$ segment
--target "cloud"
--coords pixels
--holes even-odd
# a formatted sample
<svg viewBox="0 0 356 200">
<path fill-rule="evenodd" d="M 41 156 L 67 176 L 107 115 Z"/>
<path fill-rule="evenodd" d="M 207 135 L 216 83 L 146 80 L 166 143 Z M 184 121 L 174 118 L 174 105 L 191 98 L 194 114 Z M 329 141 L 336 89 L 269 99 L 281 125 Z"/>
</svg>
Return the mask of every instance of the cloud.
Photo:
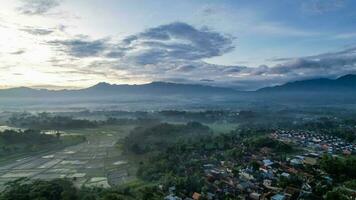
<svg viewBox="0 0 356 200">
<path fill-rule="evenodd" d="M 76 38 L 78 39 L 58 40 L 49 41 L 48 44 L 53 46 L 59 50 L 71 56 L 80 58 L 87 57 L 92 57 L 99 56 L 106 50 L 107 46 L 106 40 L 103 39 L 99 40 L 92 40 L 80 38 Z"/>
<path fill-rule="evenodd" d="M 24 49 L 20 49 L 14 52 L 12 52 L 9 54 L 16 55 L 20 55 L 25 53 L 26 51 Z"/>
<path fill-rule="evenodd" d="M 60 0 L 22 0 L 23 5 L 19 7 L 18 6 L 18 10 L 23 14 L 28 15 L 41 15 L 45 14 L 52 9 L 60 5 Z"/>
<path fill-rule="evenodd" d="M 190 74 L 189 80 L 198 80 L 204 77 L 204 79 L 210 79 L 214 80 L 213 85 L 228 86 L 243 90 L 254 90 L 262 87 L 282 84 L 286 82 L 304 79 L 321 78 L 334 78 L 348 74 L 356 74 L 356 46 L 348 49 L 311 56 L 296 58 L 283 58 L 277 59 L 284 62 L 273 66 L 262 65 L 258 67 L 240 66 L 233 66 L 215 65 L 204 63 L 197 64 L 199 69 L 196 74 Z"/>
<path fill-rule="evenodd" d="M 38 35 L 42 36 L 44 35 L 48 35 L 54 32 L 54 30 L 46 28 L 41 28 L 31 27 L 27 26 L 27 27 L 20 29 L 21 30 L 30 34 L 34 35 Z"/>
<path fill-rule="evenodd" d="M 190 83 L 204 83 L 217 86 L 228 86 L 243 90 L 253 90 L 261 87 L 274 85 L 296 80 L 321 77 L 327 77 L 334 78 L 345 74 L 356 73 L 356 47 L 312 56 L 292 58 L 273 58 L 268 61 L 278 61 L 278 64 L 271 66 L 263 65 L 256 67 L 244 65 L 221 65 L 208 63 L 205 59 L 223 55 L 231 51 L 234 47 L 234 38 L 206 28 L 197 28 L 183 22 L 177 22 L 155 27 L 136 34 L 130 35 L 119 41 L 114 41 L 108 38 L 94 40 L 84 36 L 78 36 L 64 40 L 49 41 L 48 44 L 66 55 L 59 60 L 53 59 L 52 64 L 62 68 L 76 69 L 65 73 L 74 74 L 84 74 L 100 76 L 113 80 L 144 81 L 168 81 Z"/>
<path fill-rule="evenodd" d="M 192 65 L 181 65 L 183 66 L 178 66 L 176 69 L 176 71 L 183 72 L 189 72 L 196 69 L 196 67 Z"/>
<path fill-rule="evenodd" d="M 351 32 L 347 33 L 343 33 L 337 34 L 332 38 L 339 39 L 349 39 L 356 38 L 356 32 Z"/>
<path fill-rule="evenodd" d="M 303 11 L 313 14 L 323 14 L 325 13 L 339 10 L 345 7 L 346 5 L 346 1 L 344 0 L 308 0 L 304 2 L 303 2 L 301 7 Z"/>
<path fill-rule="evenodd" d="M 13 73 L 13 75 L 18 76 L 22 76 L 24 74 L 20 73 Z"/>
<path fill-rule="evenodd" d="M 163 62 L 190 61 L 198 60 L 219 56 L 231 51 L 234 48 L 233 43 L 233 38 L 205 28 L 198 29 L 188 24 L 180 22 L 176 22 L 149 29 L 139 34 L 129 36 L 124 39 L 120 45 L 122 50 L 124 50 L 124 58 L 141 65 L 152 64 L 157 64 Z"/>
<path fill-rule="evenodd" d="M 196 28 L 188 24 L 180 22 L 176 22 L 149 29 L 138 34 L 130 35 L 119 41 L 115 42 L 108 39 L 104 39 L 92 40 L 87 37 L 82 36 L 71 39 L 50 41 L 47 43 L 57 50 L 73 58 L 88 58 L 95 57 L 102 60 L 96 60 L 87 65 L 89 69 L 108 69 L 108 66 L 125 74 L 132 77 L 141 76 L 141 78 L 150 78 L 157 77 L 173 79 L 177 76 L 183 75 L 188 78 L 195 79 L 197 73 L 203 74 L 210 73 L 212 67 L 207 67 L 208 65 L 202 60 L 209 58 L 222 55 L 230 51 L 234 48 L 233 43 L 234 38 L 211 30 L 207 28 Z M 206 72 L 199 71 L 206 70 Z"/>
<path fill-rule="evenodd" d="M 266 77 L 278 77 L 273 81 L 271 79 L 270 84 L 278 82 L 296 80 L 302 79 L 317 78 L 324 77 L 335 78 L 342 75 L 348 74 L 352 74 L 356 73 L 356 47 L 355 47 L 335 52 L 326 53 L 317 55 L 298 58 L 288 58 L 289 61 L 277 65 L 272 67 L 267 67 L 259 68 L 251 70 L 250 74 L 262 74 Z"/>
<path fill-rule="evenodd" d="M 214 80 L 208 79 L 202 79 L 199 81 L 204 82 L 214 82 Z"/>
</svg>

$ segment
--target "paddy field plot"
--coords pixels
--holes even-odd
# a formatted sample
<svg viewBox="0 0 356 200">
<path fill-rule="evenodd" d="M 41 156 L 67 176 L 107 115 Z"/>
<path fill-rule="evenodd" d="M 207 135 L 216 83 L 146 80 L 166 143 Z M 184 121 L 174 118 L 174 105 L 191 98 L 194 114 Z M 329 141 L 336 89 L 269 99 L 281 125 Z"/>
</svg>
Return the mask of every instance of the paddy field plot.
<svg viewBox="0 0 356 200">
<path fill-rule="evenodd" d="M 15 160 L 11 163 L 3 164 L 0 163 L 0 186 L 9 181 L 24 177 L 32 179 L 41 179 L 48 180 L 58 178 L 68 178 L 73 180 L 76 185 L 99 186 L 108 187 L 119 184 L 126 180 L 130 179 L 128 171 L 130 163 L 125 160 L 120 151 L 116 146 L 116 141 L 121 138 L 126 136 L 133 126 L 110 126 L 98 128 L 68 131 L 70 133 L 85 135 L 87 139 L 85 142 L 56 151 L 43 154 L 26 157 Z"/>
</svg>

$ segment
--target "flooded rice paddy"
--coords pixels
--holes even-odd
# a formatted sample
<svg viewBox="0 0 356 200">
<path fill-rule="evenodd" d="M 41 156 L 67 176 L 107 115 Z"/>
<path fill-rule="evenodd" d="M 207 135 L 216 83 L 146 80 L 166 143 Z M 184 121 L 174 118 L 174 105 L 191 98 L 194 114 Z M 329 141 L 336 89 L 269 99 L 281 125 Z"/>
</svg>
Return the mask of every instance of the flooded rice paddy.
<svg viewBox="0 0 356 200">
<path fill-rule="evenodd" d="M 129 174 L 128 167 L 128 163 L 123 159 L 120 151 L 115 147 L 115 143 L 118 139 L 116 135 L 110 134 L 88 134 L 86 142 L 73 146 L 68 147 L 62 150 L 45 154 L 27 157 L 17 160 L 9 164 L 0 164 L 0 189 L 6 182 L 25 177 L 32 179 L 41 179 L 48 180 L 58 178 L 67 178 L 72 179 L 77 186 L 95 186 L 108 187 L 119 184 L 128 180 L 133 177 Z"/>
</svg>

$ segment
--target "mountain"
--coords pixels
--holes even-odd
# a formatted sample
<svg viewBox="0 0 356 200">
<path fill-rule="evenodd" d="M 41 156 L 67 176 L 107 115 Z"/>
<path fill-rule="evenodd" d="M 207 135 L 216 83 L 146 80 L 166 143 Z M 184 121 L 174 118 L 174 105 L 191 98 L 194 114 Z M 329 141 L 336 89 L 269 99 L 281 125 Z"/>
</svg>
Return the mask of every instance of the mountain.
<svg viewBox="0 0 356 200">
<path fill-rule="evenodd" d="M 290 82 L 282 85 L 271 87 L 262 88 L 255 92 L 253 97 L 255 100 L 269 104 L 273 103 L 282 105 L 295 106 L 316 105 L 320 106 L 333 105 L 337 106 L 340 105 L 354 105 L 356 101 L 356 75 L 346 75 L 335 79 L 331 79 L 323 78 Z"/>
<path fill-rule="evenodd" d="M 307 93 L 349 93 L 351 92 L 356 93 L 356 75 L 349 74 L 336 79 L 332 79 L 322 78 L 316 79 L 306 80 L 291 82 L 281 85 L 272 87 L 268 87 L 258 90 L 258 92 L 267 93 L 280 93 L 284 92 L 291 93 L 298 93 L 302 92 Z"/>
<path fill-rule="evenodd" d="M 136 85 L 117 85 L 102 82 L 88 88 L 76 90 L 42 90 L 23 87 L 18 88 L 4 89 L 0 90 L 0 110 L 5 109 L 21 109 L 27 107 L 42 109 L 43 107 L 60 108 L 68 107 L 79 108 L 87 108 L 98 107 L 103 108 L 115 106 L 119 109 L 158 109 L 184 107 L 188 105 L 193 105 L 200 107 L 207 104 L 220 106 L 219 102 L 224 101 L 237 102 L 230 99 L 237 97 L 241 93 L 233 89 L 193 84 L 182 84 L 163 82 L 153 82 L 148 84 Z"/>
<path fill-rule="evenodd" d="M 180 96 L 186 98 L 200 98 L 204 96 L 214 97 L 215 96 L 228 96 L 235 95 L 239 92 L 230 88 L 225 88 L 201 85 L 193 84 L 182 84 L 163 82 L 153 82 L 148 84 L 136 85 L 118 85 L 102 82 L 88 88 L 76 90 L 58 90 L 36 89 L 24 87 L 5 89 L 0 90 L 0 100 L 3 99 L 22 98 L 34 100 L 60 100 L 65 101 L 69 100 L 82 101 L 90 101 L 97 100 L 103 101 L 131 100 L 135 98 L 136 100 L 145 99 L 156 99 L 166 97 L 175 97 Z"/>
<path fill-rule="evenodd" d="M 176 95 L 193 94 L 197 95 L 208 94 L 212 95 L 217 94 L 233 94 L 237 92 L 237 91 L 229 88 L 225 88 L 209 86 L 202 85 L 188 84 L 180 84 L 164 82 L 153 82 L 148 84 L 136 85 L 118 85 L 101 82 L 91 87 L 83 89 L 75 90 L 55 90 L 39 89 L 35 89 L 24 87 L 5 89 L 0 90 L 0 97 L 31 97 L 51 95 L 56 96 L 65 96 L 69 95 L 73 97 L 74 96 L 90 96 L 105 95 L 112 96 L 129 95 L 127 94 L 136 95 Z"/>
<path fill-rule="evenodd" d="M 243 92 L 228 88 L 217 87 L 194 84 L 183 84 L 163 82 L 155 82 L 139 85 L 118 85 L 101 82 L 89 88 L 74 90 L 59 90 L 35 89 L 23 87 L 0 90 L 0 110 L 11 108 L 12 109 L 21 109 L 25 107 L 38 108 L 48 107 L 65 108 L 69 107 L 78 108 L 99 108 L 115 107 L 118 109 L 150 109 L 201 108 L 210 106 L 216 108 L 241 108 L 242 106 L 259 105 L 277 106 L 282 105 L 308 105 L 312 104 L 323 105 L 355 104 L 356 100 L 356 75 L 347 75 L 336 79 L 329 79 L 323 78 L 291 82 L 279 86 L 263 88 L 253 92 Z"/>
<path fill-rule="evenodd" d="M 173 95 L 180 94 L 184 95 L 189 94 L 196 94 L 194 95 L 203 94 L 208 94 L 212 95 L 217 94 L 233 94 L 237 92 L 237 91 L 229 88 L 225 88 L 209 86 L 193 84 L 181 84 L 165 82 L 151 82 L 153 83 L 138 85 L 119 85 L 104 83 L 100 83 L 81 91 L 87 93 L 91 93 L 112 94 L 110 95 L 117 94 L 129 94 L 148 95 L 146 94 L 153 95 L 151 94 L 158 95 Z"/>
</svg>

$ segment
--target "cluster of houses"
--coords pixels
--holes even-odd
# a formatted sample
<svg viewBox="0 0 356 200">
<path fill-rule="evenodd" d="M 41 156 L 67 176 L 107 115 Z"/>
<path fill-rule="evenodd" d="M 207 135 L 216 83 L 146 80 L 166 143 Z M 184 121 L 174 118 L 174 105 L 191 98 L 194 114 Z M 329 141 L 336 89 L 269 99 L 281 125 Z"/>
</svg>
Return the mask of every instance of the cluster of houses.
<svg viewBox="0 0 356 200">
<path fill-rule="evenodd" d="M 203 194 L 196 192 L 190 197 L 182 198 L 175 196 L 173 191 L 164 200 L 196 200 L 209 199 L 207 200 L 223 199 L 227 196 L 230 196 L 242 199 L 261 200 L 283 200 L 302 199 L 312 193 L 312 188 L 308 183 L 315 177 L 302 169 L 307 165 L 316 166 L 320 157 L 319 154 L 314 153 L 310 153 L 302 155 L 297 155 L 290 158 L 287 158 L 282 161 L 272 154 L 269 148 L 264 147 L 258 152 L 250 153 L 249 155 L 245 155 L 245 159 L 254 162 L 255 167 L 251 164 L 236 168 L 236 163 L 228 161 L 222 161 L 219 163 L 208 163 L 203 165 L 202 168 L 205 176 L 207 191 Z M 296 186 L 292 184 L 282 187 L 281 187 L 279 183 L 281 179 L 289 180 L 297 175 L 304 178 L 301 186 Z"/>
<path fill-rule="evenodd" d="M 337 137 L 305 131 L 291 131 L 277 130 L 269 136 L 285 143 L 294 143 L 306 150 L 307 153 L 303 153 L 295 155 L 282 155 L 274 153 L 272 149 L 264 147 L 256 151 L 250 152 L 245 151 L 243 156 L 235 162 L 231 161 L 208 162 L 203 165 L 202 169 L 205 179 L 205 190 L 193 193 L 193 195 L 188 197 L 177 197 L 173 189 L 165 200 L 211 200 L 225 199 L 226 195 L 238 199 L 261 200 L 302 200 L 311 195 L 313 190 L 312 185 L 321 179 L 325 182 L 332 183 L 333 179 L 320 169 L 319 165 L 319 161 L 324 153 L 339 154 L 354 154 L 356 151 L 356 146 L 345 141 Z M 241 148 L 245 148 L 242 144 Z M 311 168 L 315 170 L 310 171 Z"/>
<path fill-rule="evenodd" d="M 356 145 L 345 141 L 339 137 L 327 135 L 310 131 L 295 131 L 279 130 L 271 134 L 272 137 L 281 141 L 288 142 L 292 142 L 297 144 L 303 147 L 311 149 L 314 151 L 322 152 L 326 152 L 332 154 L 343 154 L 348 155 L 356 153 Z"/>
</svg>

